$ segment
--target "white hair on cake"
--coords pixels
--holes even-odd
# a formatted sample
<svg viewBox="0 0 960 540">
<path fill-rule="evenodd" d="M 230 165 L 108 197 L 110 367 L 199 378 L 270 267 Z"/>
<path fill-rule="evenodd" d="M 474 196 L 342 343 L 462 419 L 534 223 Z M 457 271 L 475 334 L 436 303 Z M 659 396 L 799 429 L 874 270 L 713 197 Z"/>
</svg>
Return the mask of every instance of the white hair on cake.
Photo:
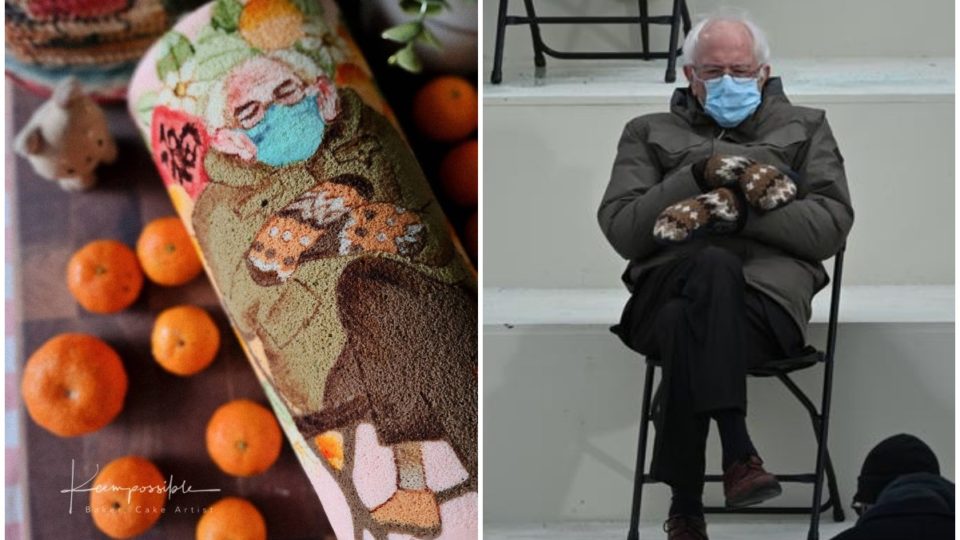
<svg viewBox="0 0 960 540">
<path fill-rule="evenodd" d="M 285 64 L 289 67 L 303 80 L 309 83 L 314 81 L 324 73 L 311 58 L 301 53 L 287 49 L 281 49 L 265 55 L 269 58 L 277 60 Z"/>
<path fill-rule="evenodd" d="M 207 102 L 204 116 L 208 129 L 220 128 L 226 125 L 226 99 L 225 78 L 219 78 L 208 90 Z"/>
<path fill-rule="evenodd" d="M 245 63 L 258 58 L 265 58 L 279 62 L 290 68 L 295 74 L 309 85 L 325 74 L 310 57 L 298 52 L 290 50 L 278 50 L 265 55 L 246 58 L 234 66 L 210 87 L 204 117 L 209 128 L 219 128 L 227 125 L 227 116 L 226 103 L 227 99 L 226 82 L 234 70 Z"/>
</svg>

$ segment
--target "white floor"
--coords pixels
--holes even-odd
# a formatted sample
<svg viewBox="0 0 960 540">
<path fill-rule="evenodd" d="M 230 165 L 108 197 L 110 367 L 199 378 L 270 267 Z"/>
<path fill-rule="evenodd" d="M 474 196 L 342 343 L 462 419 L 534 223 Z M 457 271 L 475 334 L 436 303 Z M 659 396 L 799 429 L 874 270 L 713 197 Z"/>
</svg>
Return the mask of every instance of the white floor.
<svg viewBox="0 0 960 540">
<path fill-rule="evenodd" d="M 487 540 L 622 540 L 626 538 L 628 524 L 624 522 L 571 522 L 562 524 L 516 526 L 484 525 L 484 537 Z M 711 540 L 801 540 L 807 537 L 809 523 L 806 517 L 789 518 L 781 517 L 708 516 L 708 533 Z M 827 540 L 854 524 L 854 520 L 849 516 L 845 522 L 834 524 L 828 514 L 823 514 L 820 529 L 820 539 Z M 646 522 L 641 524 L 640 540 L 661 540 L 667 538 L 662 529 L 662 523 L 652 523 Z"/>
</svg>

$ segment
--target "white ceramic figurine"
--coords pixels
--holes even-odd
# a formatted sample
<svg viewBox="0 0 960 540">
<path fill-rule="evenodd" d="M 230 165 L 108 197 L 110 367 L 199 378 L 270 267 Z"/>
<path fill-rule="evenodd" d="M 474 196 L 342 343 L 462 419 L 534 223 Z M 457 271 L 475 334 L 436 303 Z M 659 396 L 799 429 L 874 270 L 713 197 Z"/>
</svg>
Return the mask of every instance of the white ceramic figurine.
<svg viewBox="0 0 960 540">
<path fill-rule="evenodd" d="M 112 163 L 117 157 L 116 145 L 109 132 L 104 112 L 89 96 L 85 95 L 76 79 L 69 77 L 60 82 L 54 90 L 51 98 L 39 107 L 16 138 L 14 145 L 16 152 L 29 160 L 37 174 L 49 180 L 56 180 L 62 189 L 70 191 L 87 190 L 96 184 L 94 170 L 101 162 Z"/>
</svg>

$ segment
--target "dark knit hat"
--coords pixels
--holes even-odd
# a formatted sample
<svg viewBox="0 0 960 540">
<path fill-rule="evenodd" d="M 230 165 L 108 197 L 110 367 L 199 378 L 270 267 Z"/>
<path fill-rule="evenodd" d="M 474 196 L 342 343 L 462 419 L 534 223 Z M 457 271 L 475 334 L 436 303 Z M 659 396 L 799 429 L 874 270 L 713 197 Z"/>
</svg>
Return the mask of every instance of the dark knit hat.
<svg viewBox="0 0 960 540">
<path fill-rule="evenodd" d="M 904 434 L 898 434 L 882 441 L 869 452 L 863 464 L 858 481 L 858 490 L 854 498 L 854 502 L 873 504 L 886 486 L 899 476 L 910 473 L 925 472 L 940 475 L 938 459 L 929 446 L 915 436 Z"/>
</svg>

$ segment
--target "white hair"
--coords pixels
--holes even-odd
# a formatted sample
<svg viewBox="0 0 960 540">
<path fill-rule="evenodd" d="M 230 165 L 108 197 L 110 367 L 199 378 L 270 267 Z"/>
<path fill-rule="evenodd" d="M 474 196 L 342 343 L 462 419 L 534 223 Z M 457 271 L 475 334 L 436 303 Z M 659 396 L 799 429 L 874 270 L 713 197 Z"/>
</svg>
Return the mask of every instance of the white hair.
<svg viewBox="0 0 960 540">
<path fill-rule="evenodd" d="M 685 38 L 682 49 L 682 65 L 693 65 L 696 54 L 700 36 L 704 28 L 709 24 L 719 21 L 728 21 L 742 23 L 752 35 L 754 57 L 758 64 L 763 65 L 768 63 L 770 58 L 770 48 L 765 32 L 751 20 L 745 12 L 740 10 L 723 10 L 710 15 L 699 22 L 692 28 Z"/>
<path fill-rule="evenodd" d="M 280 62 L 290 69 L 307 84 L 311 84 L 324 73 L 310 57 L 298 52 L 287 50 L 279 50 L 263 55 L 253 56 L 245 58 L 231 67 L 230 72 L 239 66 L 254 59 L 266 57 L 268 59 Z M 227 123 L 227 113 L 226 109 L 227 97 L 226 81 L 231 76 L 229 72 L 215 81 L 210 87 L 207 93 L 207 104 L 205 110 L 205 118 L 208 127 L 213 128 L 224 127 Z"/>
</svg>

